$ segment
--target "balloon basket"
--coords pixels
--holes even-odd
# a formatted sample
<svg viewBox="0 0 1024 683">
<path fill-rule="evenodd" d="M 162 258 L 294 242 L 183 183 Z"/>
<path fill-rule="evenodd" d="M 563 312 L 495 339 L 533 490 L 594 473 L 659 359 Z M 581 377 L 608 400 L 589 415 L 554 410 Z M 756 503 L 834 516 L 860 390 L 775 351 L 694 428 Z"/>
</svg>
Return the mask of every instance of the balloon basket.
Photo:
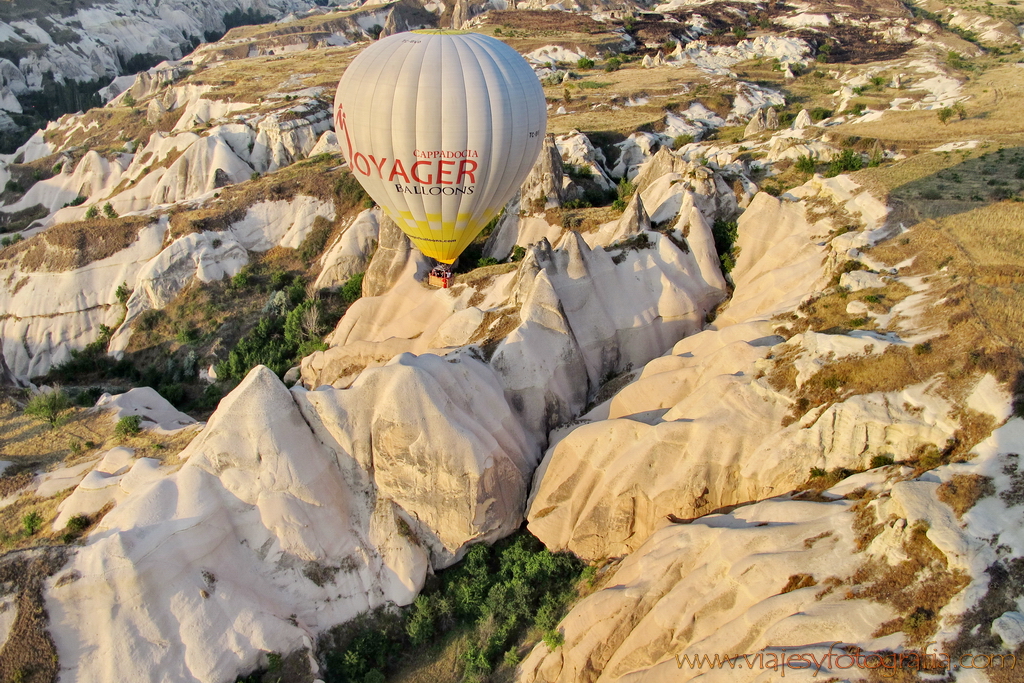
<svg viewBox="0 0 1024 683">
<path fill-rule="evenodd" d="M 439 266 L 432 269 L 428 276 L 428 284 L 437 287 L 444 289 L 449 289 L 454 276 L 449 268 Z"/>
</svg>

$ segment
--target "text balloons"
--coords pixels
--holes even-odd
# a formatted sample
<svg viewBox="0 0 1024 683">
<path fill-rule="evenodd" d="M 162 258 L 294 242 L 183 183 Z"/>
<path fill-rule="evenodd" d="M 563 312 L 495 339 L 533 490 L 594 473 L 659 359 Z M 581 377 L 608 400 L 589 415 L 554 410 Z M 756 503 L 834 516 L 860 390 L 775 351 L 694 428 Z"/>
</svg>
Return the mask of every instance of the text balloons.
<svg viewBox="0 0 1024 683">
<path fill-rule="evenodd" d="M 488 36 L 461 31 L 423 30 L 391 35 L 364 49 L 344 72 L 336 93 L 334 117 L 339 143 L 353 173 L 365 190 L 388 214 L 424 254 L 450 265 L 515 193 L 529 173 L 542 147 L 546 123 L 546 105 L 540 82 L 526 61 L 512 48 Z"/>
</svg>

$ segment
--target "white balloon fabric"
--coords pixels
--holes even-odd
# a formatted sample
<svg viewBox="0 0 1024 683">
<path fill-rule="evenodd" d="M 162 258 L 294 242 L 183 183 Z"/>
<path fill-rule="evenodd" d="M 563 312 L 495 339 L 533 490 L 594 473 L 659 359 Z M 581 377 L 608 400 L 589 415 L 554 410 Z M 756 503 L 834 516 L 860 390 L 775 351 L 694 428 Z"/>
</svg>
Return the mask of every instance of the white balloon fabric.
<svg viewBox="0 0 1024 683">
<path fill-rule="evenodd" d="M 546 104 L 540 82 L 526 61 L 511 47 L 491 37 L 464 31 L 422 30 L 386 36 L 360 53 L 343 74 L 335 98 L 335 127 L 344 156 L 357 180 L 424 254 L 443 263 L 451 264 L 516 192 L 529 173 L 541 149 L 546 126 Z"/>
</svg>

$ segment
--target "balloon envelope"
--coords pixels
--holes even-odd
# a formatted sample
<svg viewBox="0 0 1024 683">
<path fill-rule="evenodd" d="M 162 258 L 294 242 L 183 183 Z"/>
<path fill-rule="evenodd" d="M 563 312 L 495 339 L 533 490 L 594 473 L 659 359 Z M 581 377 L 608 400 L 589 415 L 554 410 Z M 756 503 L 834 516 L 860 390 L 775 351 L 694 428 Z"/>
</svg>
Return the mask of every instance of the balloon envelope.
<svg viewBox="0 0 1024 683">
<path fill-rule="evenodd" d="M 524 59 L 510 46 L 487 36 L 461 31 L 423 30 L 392 35 L 374 43 L 355 58 L 342 76 L 335 99 L 335 124 L 340 146 L 356 179 L 424 254 L 444 263 L 452 263 L 511 198 L 528 175 L 542 147 L 546 121 L 546 102 L 538 79 Z"/>
</svg>

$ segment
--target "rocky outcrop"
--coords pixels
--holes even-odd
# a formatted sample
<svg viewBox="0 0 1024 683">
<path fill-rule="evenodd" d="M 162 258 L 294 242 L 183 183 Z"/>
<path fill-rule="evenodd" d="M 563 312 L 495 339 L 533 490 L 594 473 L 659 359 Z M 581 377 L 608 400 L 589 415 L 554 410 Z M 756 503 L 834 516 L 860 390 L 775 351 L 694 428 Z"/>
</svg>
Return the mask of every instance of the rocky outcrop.
<svg viewBox="0 0 1024 683">
<path fill-rule="evenodd" d="M 602 225 L 597 232 L 586 235 L 585 239 L 590 246 L 607 246 L 627 239 L 651 228 L 651 220 L 645 208 L 640 192 L 635 192 L 623 212 L 622 216 L 618 219 Z"/>
<path fill-rule="evenodd" d="M 417 594 L 429 569 L 450 565 L 470 543 L 498 539 L 519 526 L 528 477 L 537 456 L 504 403 L 500 386 L 487 366 L 470 358 L 404 357 L 366 374 L 350 390 L 288 391 L 271 371 L 259 366 L 224 400 L 201 435 L 181 455 L 182 469 L 137 487 L 103 518 L 101 531 L 77 553 L 46 594 L 50 625 L 63 669 L 81 681 L 110 681 L 109 667 L 115 667 L 118 677 L 139 681 L 194 680 L 212 683 L 233 679 L 260 666 L 264 651 L 287 652 L 310 647 L 318 632 L 387 601 L 407 605 Z"/>
<path fill-rule="evenodd" d="M 865 394 L 806 414 L 802 419 L 782 427 L 794 400 L 766 380 L 764 357 L 781 353 L 770 320 L 777 313 L 795 308 L 823 279 L 828 249 L 818 239 L 823 227 L 807 222 L 803 204 L 759 194 L 739 222 L 740 257 L 732 274 L 736 290 L 727 308 L 715 321 L 715 328 L 678 341 L 670 354 L 649 362 L 640 377 L 583 418 L 595 421 L 554 439 L 536 476 L 528 516 L 530 528 L 549 548 L 568 549 L 591 560 L 631 553 L 668 517 L 690 520 L 722 507 L 779 494 L 804 481 L 810 468 L 866 468 L 865 454 L 878 444 L 907 458 L 920 443 L 944 444 L 958 426 L 946 416 L 951 404 L 922 385 L 894 394 Z M 707 223 L 693 205 L 683 214 L 703 264 L 714 259 Z M 845 196 L 847 202 L 869 200 L 829 181 L 813 181 L 794 191 L 797 196 Z M 868 340 L 857 338 L 850 345 L 862 353 Z M 864 206 L 865 217 L 885 208 Z"/>
<path fill-rule="evenodd" d="M 99 338 L 101 324 L 116 328 L 124 311 L 117 298 L 116 289 L 123 282 L 134 283 L 145 263 L 160 253 L 167 222 L 157 222 L 139 229 L 137 237 L 126 248 L 77 268 L 45 270 L 9 263 L 7 267 L 8 276 L 0 286 L 0 309 L 7 314 L 0 319 L 0 336 L 3 354 L 10 369 L 18 376 L 27 378 L 44 374 L 53 366 L 69 358 L 73 349 L 80 349 Z"/>
<path fill-rule="evenodd" d="M 316 289 L 337 287 L 344 284 L 353 275 L 366 272 L 377 247 L 379 239 L 379 224 L 383 215 L 380 209 L 368 209 L 357 215 L 343 230 L 341 234 L 322 256 L 320 260 L 322 268 L 315 282 Z"/>
<path fill-rule="evenodd" d="M 777 129 L 779 125 L 778 112 L 772 107 L 765 107 L 757 110 L 744 129 L 744 138 L 753 136 L 762 132 Z"/>
<path fill-rule="evenodd" d="M 547 135 L 539 156 L 530 173 L 522 185 L 520 192 L 520 207 L 532 212 L 536 212 L 560 206 L 563 200 L 563 172 L 562 159 L 555 142 L 553 135 Z"/>
<path fill-rule="evenodd" d="M 903 631 L 880 636 L 921 606 L 912 596 L 925 595 L 950 600 L 930 611 L 944 652 L 961 650 L 971 638 L 986 638 L 1005 622 L 1003 607 L 986 611 L 980 601 L 998 594 L 985 570 L 1006 571 L 995 550 L 999 539 L 1013 534 L 1022 521 L 1021 507 L 1007 505 L 1008 482 L 997 484 L 959 519 L 946 501 L 958 478 L 990 477 L 1004 467 L 1017 471 L 1017 452 L 1024 443 L 1024 422 L 1015 418 L 977 447 L 973 462 L 939 468 L 918 479 L 910 478 L 909 468 L 888 467 L 852 477 L 822 495 L 833 502 L 813 502 L 782 496 L 683 524 L 667 522 L 616 568 L 606 587 L 581 601 L 559 625 L 565 643 L 553 650 L 540 643 L 519 667 L 519 683 L 548 683 L 596 680 L 696 680 L 706 675 L 708 662 L 718 655 L 736 657 L 726 680 L 750 683 L 763 679 L 767 670 L 778 670 L 782 653 L 801 653 L 789 675 L 847 677 L 856 664 L 846 653 L 859 652 L 868 663 L 858 668 L 882 668 L 880 653 L 914 650 L 915 642 Z M 885 582 L 897 567 L 912 568 L 894 588 Z M 842 498 L 858 490 L 867 497 L 858 504 Z M 899 671 L 890 658 L 887 671 Z M 959 630 L 973 628 L 969 636 Z"/>
<path fill-rule="evenodd" d="M 383 213 L 379 223 L 379 240 L 377 248 L 365 274 L 362 285 L 362 293 L 364 297 L 375 297 L 387 293 L 403 275 L 411 264 L 415 264 L 416 272 L 429 270 L 428 259 L 412 247 L 410 240 L 389 216 Z"/>
<path fill-rule="evenodd" d="M 493 348 L 490 364 L 499 375 L 513 408 L 529 433 L 541 444 L 551 427 L 579 413 L 606 378 L 662 354 L 675 340 L 699 330 L 705 314 L 723 297 L 719 273 L 704 275 L 694 255 L 658 233 L 637 233 L 638 240 L 615 247 L 590 249 L 580 234 L 568 231 L 554 248 L 544 239 L 532 246 L 516 271 L 500 276 L 485 291 L 457 283 L 452 290 L 428 290 L 414 280 L 414 267 L 407 266 L 384 295 L 361 299 L 348 310 L 330 339 L 331 348 L 303 361 L 303 381 L 308 385 L 346 383 L 367 364 L 381 364 L 400 352 L 425 353 L 437 348 L 432 344 L 456 345 L 455 328 L 459 329 L 458 344 L 484 342 Z M 382 244 L 366 277 L 373 272 L 385 240 L 382 230 Z M 384 255 L 381 263 L 392 264 L 395 258 Z"/>
<path fill-rule="evenodd" d="M 308 9 L 316 4 L 305 0 L 277 0 L 271 5 L 251 0 L 200 2 L 193 0 L 176 0 L 168 6 L 142 6 L 122 0 L 108 0 L 65 12 L 31 13 L 23 18 L 22 36 L 12 30 L 10 34 L 11 49 L 3 63 L 3 86 L 0 93 L 8 111 L 21 111 L 15 97 L 26 92 L 40 90 L 47 72 L 59 83 L 70 81 L 89 82 L 105 78 L 113 79 L 123 72 L 122 62 L 138 55 L 160 55 L 173 60 L 180 59 L 191 47 L 190 40 L 200 41 L 205 33 L 224 30 L 224 15 L 233 10 L 253 10 L 278 16 L 294 11 Z"/>
</svg>

